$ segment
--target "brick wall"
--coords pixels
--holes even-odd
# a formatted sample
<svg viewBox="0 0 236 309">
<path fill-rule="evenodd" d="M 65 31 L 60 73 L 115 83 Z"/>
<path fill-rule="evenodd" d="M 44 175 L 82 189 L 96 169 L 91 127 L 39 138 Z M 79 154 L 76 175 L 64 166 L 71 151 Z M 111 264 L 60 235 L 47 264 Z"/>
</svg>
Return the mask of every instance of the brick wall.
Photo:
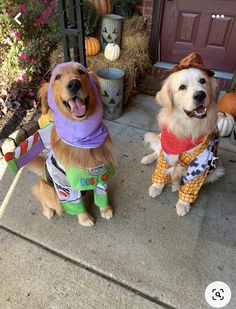
<svg viewBox="0 0 236 309">
<path fill-rule="evenodd" d="M 139 13 L 141 15 L 147 17 L 147 22 L 146 29 L 145 29 L 150 36 L 151 34 L 152 20 L 153 6 L 154 0 L 140 0 L 136 3 L 135 8 Z"/>
</svg>

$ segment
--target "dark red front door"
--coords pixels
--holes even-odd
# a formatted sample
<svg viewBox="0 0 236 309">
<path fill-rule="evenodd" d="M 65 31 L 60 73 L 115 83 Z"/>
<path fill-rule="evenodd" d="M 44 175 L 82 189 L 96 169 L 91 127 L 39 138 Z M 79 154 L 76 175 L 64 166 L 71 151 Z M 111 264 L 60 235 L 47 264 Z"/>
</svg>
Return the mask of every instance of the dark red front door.
<svg viewBox="0 0 236 309">
<path fill-rule="evenodd" d="M 236 0 L 165 0 L 164 5 L 164 14 L 162 22 L 161 39 L 161 61 L 177 63 L 188 54 L 194 51 L 199 52 L 202 56 L 206 65 L 216 70 L 220 70 L 230 72 L 236 71 Z"/>
</svg>

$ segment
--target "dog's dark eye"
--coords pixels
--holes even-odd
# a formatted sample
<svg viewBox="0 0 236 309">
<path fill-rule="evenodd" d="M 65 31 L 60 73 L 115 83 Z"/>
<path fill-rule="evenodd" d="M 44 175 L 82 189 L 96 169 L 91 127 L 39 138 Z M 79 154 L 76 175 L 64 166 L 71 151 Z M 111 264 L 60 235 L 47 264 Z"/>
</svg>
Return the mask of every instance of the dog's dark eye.
<svg viewBox="0 0 236 309">
<path fill-rule="evenodd" d="M 78 69 L 79 74 L 86 74 L 86 72 L 81 69 Z"/>
<path fill-rule="evenodd" d="M 202 84 L 205 84 L 206 83 L 206 79 L 204 78 L 202 78 L 198 81 Z"/>
<path fill-rule="evenodd" d="M 59 80 L 61 77 L 60 73 L 59 75 L 58 73 L 55 78 L 55 80 Z"/>
<path fill-rule="evenodd" d="M 179 88 L 179 90 L 185 90 L 186 89 L 186 85 L 182 84 L 181 84 Z"/>
</svg>

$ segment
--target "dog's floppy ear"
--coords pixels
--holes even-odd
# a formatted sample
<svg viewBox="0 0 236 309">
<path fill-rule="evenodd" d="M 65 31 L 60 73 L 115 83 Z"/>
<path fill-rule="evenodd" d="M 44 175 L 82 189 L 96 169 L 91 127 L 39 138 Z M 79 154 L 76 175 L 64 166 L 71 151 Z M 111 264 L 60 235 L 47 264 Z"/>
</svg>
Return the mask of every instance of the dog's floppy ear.
<svg viewBox="0 0 236 309">
<path fill-rule="evenodd" d="M 38 92 L 38 96 L 41 102 L 42 115 L 43 114 L 47 114 L 47 113 L 49 109 L 47 95 L 48 87 L 48 83 L 44 83 L 40 88 Z"/>
<path fill-rule="evenodd" d="M 217 79 L 213 77 L 210 78 L 211 86 L 211 95 L 214 101 L 215 99 L 216 101 L 216 99 L 218 95 L 219 89 L 219 83 Z"/>
<path fill-rule="evenodd" d="M 89 75 L 91 76 L 94 81 L 97 88 L 99 92 L 100 94 L 101 92 L 101 88 L 99 80 L 95 72 L 91 71 L 89 71 Z"/>
<path fill-rule="evenodd" d="M 172 96 L 170 88 L 168 79 L 166 79 L 160 91 L 157 93 L 156 98 L 157 102 L 162 106 L 170 109 L 171 107 L 172 109 Z"/>
</svg>

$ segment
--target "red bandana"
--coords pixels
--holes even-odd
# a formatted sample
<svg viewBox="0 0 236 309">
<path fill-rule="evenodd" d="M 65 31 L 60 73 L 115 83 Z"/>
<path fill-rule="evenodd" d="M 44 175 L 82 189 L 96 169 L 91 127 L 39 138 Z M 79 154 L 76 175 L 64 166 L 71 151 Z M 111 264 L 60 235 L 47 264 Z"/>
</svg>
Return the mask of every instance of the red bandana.
<svg viewBox="0 0 236 309">
<path fill-rule="evenodd" d="M 196 140 L 193 140 L 192 137 L 179 138 L 177 137 L 170 131 L 165 127 L 164 127 L 161 134 L 161 142 L 162 148 L 166 154 L 180 154 L 185 152 L 195 147 L 200 144 L 203 140 L 205 138 L 201 137 Z"/>
</svg>

